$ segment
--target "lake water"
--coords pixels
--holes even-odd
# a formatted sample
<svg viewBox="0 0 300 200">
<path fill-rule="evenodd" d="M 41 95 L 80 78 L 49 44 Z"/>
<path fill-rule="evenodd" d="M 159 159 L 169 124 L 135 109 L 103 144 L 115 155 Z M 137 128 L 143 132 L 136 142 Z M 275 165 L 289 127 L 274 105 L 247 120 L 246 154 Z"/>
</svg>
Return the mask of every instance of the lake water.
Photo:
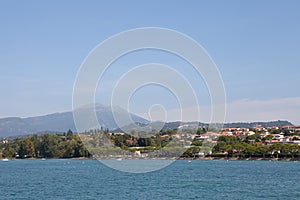
<svg viewBox="0 0 300 200">
<path fill-rule="evenodd" d="M 122 172 L 111 169 L 107 167 L 95 160 L 16 160 L 6 162 L 0 161 L 0 199 L 23 199 L 53 199 L 57 200 L 64 199 L 252 199 L 300 199 L 300 162 L 236 161 L 194 161 L 190 162 L 182 160 L 174 162 L 173 164 L 161 170 L 149 173 L 135 174 Z"/>
</svg>

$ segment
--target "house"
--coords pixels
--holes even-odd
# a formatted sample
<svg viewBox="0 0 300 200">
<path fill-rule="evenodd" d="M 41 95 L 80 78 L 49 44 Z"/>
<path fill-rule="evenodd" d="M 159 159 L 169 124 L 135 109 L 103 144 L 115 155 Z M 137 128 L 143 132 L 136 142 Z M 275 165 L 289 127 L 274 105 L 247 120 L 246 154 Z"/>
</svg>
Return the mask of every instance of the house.
<svg viewBox="0 0 300 200">
<path fill-rule="evenodd" d="M 9 141 L 6 139 L 2 139 L 0 143 L 4 144 L 8 144 Z"/>
<path fill-rule="evenodd" d="M 273 136 L 272 140 L 277 140 L 282 141 L 280 140 L 284 139 L 284 136 L 281 134 L 277 134 Z"/>
<path fill-rule="evenodd" d="M 300 132 L 300 126 L 283 126 L 282 129 L 285 130 L 290 131 L 290 133 Z"/>
<path fill-rule="evenodd" d="M 200 141 L 209 140 L 217 140 L 218 138 L 221 134 L 213 132 L 207 132 L 207 133 L 199 135 L 196 136 L 195 139 Z"/>
<path fill-rule="evenodd" d="M 248 136 L 255 135 L 255 132 L 251 131 L 249 131 L 244 133 L 246 134 L 244 135 Z"/>
<path fill-rule="evenodd" d="M 268 131 L 264 131 L 260 134 L 261 138 L 267 137 L 265 136 L 269 135 L 271 134 L 268 132 Z"/>
</svg>

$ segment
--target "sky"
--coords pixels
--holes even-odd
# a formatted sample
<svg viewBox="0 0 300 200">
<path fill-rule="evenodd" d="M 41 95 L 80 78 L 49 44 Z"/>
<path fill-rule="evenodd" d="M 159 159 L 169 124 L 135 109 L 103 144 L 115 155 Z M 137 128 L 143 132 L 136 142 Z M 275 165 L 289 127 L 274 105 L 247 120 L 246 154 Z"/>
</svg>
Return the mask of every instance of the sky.
<svg viewBox="0 0 300 200">
<path fill-rule="evenodd" d="M 72 110 L 72 97 L 73 87 L 79 68 L 89 53 L 100 43 L 111 36 L 130 29 L 146 27 L 160 27 L 176 30 L 189 36 L 202 45 L 214 61 L 220 72 L 226 89 L 227 107 L 226 121 L 250 121 L 287 120 L 300 125 L 300 93 L 299 86 L 300 64 L 300 22 L 299 1 L 217 1 L 160 1 L 156 0 L 148 1 L 15 1 L 6 1 L 0 0 L 0 117 L 26 117 Z M 198 105 L 203 111 L 203 121 L 207 121 L 209 115 L 210 97 L 205 85 L 201 77 L 195 77 L 195 73 L 189 68 L 188 64 L 177 57 L 164 52 L 146 50 L 125 56 L 112 65 L 104 75 L 97 90 L 96 101 L 105 104 L 109 103 L 112 88 L 124 73 L 133 67 L 145 63 L 153 62 L 171 65 L 188 79 L 197 92 L 197 96 L 200 100 Z M 146 117 L 150 106 L 156 104 L 162 104 L 171 113 L 178 113 L 178 102 L 172 93 L 159 87 L 152 85 L 139 90 L 133 96 L 132 111 Z M 175 115 L 170 113 L 168 120 L 176 120 Z"/>
</svg>

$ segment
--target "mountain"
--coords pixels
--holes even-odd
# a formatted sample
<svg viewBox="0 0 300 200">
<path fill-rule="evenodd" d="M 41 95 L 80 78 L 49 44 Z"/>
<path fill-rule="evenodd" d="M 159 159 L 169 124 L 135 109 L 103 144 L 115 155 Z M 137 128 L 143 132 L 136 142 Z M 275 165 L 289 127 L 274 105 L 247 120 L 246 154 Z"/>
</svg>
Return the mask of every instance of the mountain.
<svg viewBox="0 0 300 200">
<path fill-rule="evenodd" d="M 47 132 L 51 133 L 56 132 L 64 132 L 70 129 L 76 132 L 75 125 L 73 119 L 73 112 L 64 112 L 62 113 L 56 113 L 42 116 L 23 118 L 13 117 L 0 119 L 0 137 L 7 137 L 28 135 L 38 133 Z M 115 107 L 113 108 L 99 104 L 95 104 L 95 109 L 98 120 L 101 127 L 116 131 L 121 131 L 126 129 L 129 133 L 131 129 L 136 130 L 150 131 L 154 129 L 159 130 L 161 129 L 166 130 L 170 130 L 182 127 L 189 127 L 197 125 L 200 127 L 207 126 L 209 125 L 204 123 L 198 122 L 168 122 L 164 123 L 160 122 L 153 122 L 151 123 L 147 120 L 136 115 L 129 113 L 125 110 L 119 107 Z M 279 121 L 265 122 L 255 122 L 247 123 L 243 122 L 233 123 L 225 123 L 222 127 L 236 127 L 251 128 L 257 126 L 266 127 L 279 126 L 277 127 L 286 126 L 293 126 L 293 124 L 287 121 Z M 122 130 L 116 123 L 113 117 L 117 115 L 120 119 L 124 118 L 129 114 L 134 123 L 135 124 L 126 124 L 126 121 L 121 122 Z M 87 106 L 80 109 L 91 109 L 91 106 Z"/>
<path fill-rule="evenodd" d="M 237 127 L 249 128 L 258 127 L 271 127 L 275 126 L 279 127 L 286 126 L 293 126 L 293 124 L 292 123 L 288 121 L 278 120 L 279 121 L 262 122 L 252 122 L 248 123 L 242 122 L 228 123 L 224 124 L 224 128 Z"/>
<path fill-rule="evenodd" d="M 66 131 L 70 129 L 76 132 L 75 125 L 73 119 L 73 112 L 64 112 L 62 113 L 56 113 L 42 116 L 23 118 L 14 117 L 4 118 L 0 119 L 0 138 L 3 137 L 19 136 L 33 134 L 43 132 L 62 132 Z M 111 130 L 118 128 L 113 116 L 113 112 L 111 108 L 111 107 L 100 105 L 102 104 L 96 104 L 95 109 L 96 113 L 99 123 L 103 128 L 107 128 Z M 124 116 L 129 114 L 134 122 L 146 124 L 149 123 L 147 120 L 136 115 L 129 113 L 125 110 L 117 106 L 114 110 L 114 114 L 121 118 Z"/>
</svg>

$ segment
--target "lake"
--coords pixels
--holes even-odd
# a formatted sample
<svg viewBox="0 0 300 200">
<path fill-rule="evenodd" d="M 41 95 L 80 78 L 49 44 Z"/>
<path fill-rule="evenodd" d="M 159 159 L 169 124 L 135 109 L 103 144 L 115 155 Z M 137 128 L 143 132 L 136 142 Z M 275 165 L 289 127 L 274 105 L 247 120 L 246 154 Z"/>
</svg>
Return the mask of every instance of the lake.
<svg viewBox="0 0 300 200">
<path fill-rule="evenodd" d="M 109 168 L 96 160 L 15 160 L 6 162 L 0 161 L 0 199 L 53 199 L 57 200 L 68 199 L 252 199 L 300 199 L 300 162 L 262 161 L 220 161 L 218 160 L 208 161 L 193 160 L 191 163 L 185 160 L 180 160 L 161 170 L 152 172 L 135 174 L 122 172 Z M 139 162 L 137 159 L 131 162 Z"/>
</svg>

